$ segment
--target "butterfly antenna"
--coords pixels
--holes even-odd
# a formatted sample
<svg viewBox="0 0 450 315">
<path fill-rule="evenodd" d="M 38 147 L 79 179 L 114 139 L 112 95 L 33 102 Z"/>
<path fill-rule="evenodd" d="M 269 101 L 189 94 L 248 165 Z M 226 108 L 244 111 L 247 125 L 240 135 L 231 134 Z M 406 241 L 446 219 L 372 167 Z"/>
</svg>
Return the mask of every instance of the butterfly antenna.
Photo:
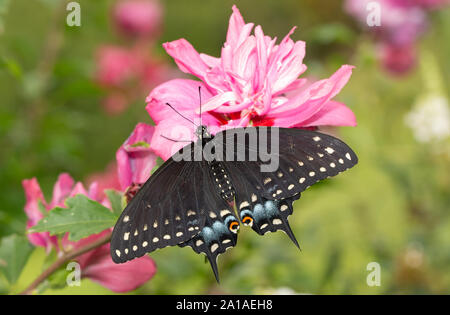
<svg viewBox="0 0 450 315">
<path fill-rule="evenodd" d="M 197 126 L 192 120 L 183 115 L 178 111 L 171 105 L 168 103 L 165 104 L 168 106 L 178 114 L 185 119 L 190 122 L 194 125 Z"/>
<path fill-rule="evenodd" d="M 200 110 L 200 127 L 202 124 L 202 107 L 201 92 L 201 86 L 198 87 L 199 92 L 199 96 Z"/>
</svg>

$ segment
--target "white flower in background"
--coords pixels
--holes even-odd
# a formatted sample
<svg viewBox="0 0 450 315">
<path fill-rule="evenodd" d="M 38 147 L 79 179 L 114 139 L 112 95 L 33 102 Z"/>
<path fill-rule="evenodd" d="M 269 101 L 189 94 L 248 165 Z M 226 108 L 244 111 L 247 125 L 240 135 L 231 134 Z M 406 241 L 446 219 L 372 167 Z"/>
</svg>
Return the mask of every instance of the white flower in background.
<svg viewBox="0 0 450 315">
<path fill-rule="evenodd" d="M 293 289 L 288 287 L 282 287 L 274 288 L 270 287 L 268 288 L 259 288 L 255 289 L 254 294 L 273 295 L 310 295 L 310 293 L 301 293 L 297 292 Z"/>
<path fill-rule="evenodd" d="M 443 140 L 450 136 L 450 112 L 448 99 L 442 95 L 436 94 L 429 94 L 419 98 L 414 107 L 405 117 L 405 122 L 412 130 L 417 141 L 422 142 L 442 141 Z"/>
</svg>

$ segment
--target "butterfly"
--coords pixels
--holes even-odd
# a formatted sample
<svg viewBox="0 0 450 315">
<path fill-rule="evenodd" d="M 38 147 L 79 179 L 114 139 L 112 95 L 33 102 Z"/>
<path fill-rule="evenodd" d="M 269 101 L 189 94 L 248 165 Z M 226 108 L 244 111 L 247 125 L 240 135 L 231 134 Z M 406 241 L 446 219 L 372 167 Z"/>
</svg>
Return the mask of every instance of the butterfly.
<svg viewBox="0 0 450 315">
<path fill-rule="evenodd" d="M 308 187 L 319 181 L 336 175 L 354 166 L 358 160 L 356 154 L 342 141 L 332 136 L 315 131 L 290 128 L 268 127 L 253 127 L 229 129 L 219 132 L 214 136 L 210 135 L 206 126 L 199 126 L 196 132 L 198 140 L 187 145 L 178 152 L 192 159 L 170 158 L 151 176 L 130 201 L 119 218 L 113 230 L 111 244 L 111 255 L 114 262 L 122 263 L 167 246 L 191 246 L 196 253 L 204 253 L 210 263 L 217 281 L 219 281 L 217 257 L 228 249 L 237 245 L 239 225 L 249 226 L 260 235 L 280 230 L 286 233 L 297 247 L 300 247 L 289 225 L 288 218 L 293 212 L 293 204 Z M 261 152 L 261 143 L 272 145 L 276 143 L 278 148 L 270 152 L 277 161 L 277 167 L 269 171 L 262 171 L 263 166 L 268 164 L 267 160 Z M 203 149 L 212 148 L 213 158 L 195 158 L 196 148 Z M 222 156 L 226 158 L 218 159 L 213 156 Z"/>
</svg>

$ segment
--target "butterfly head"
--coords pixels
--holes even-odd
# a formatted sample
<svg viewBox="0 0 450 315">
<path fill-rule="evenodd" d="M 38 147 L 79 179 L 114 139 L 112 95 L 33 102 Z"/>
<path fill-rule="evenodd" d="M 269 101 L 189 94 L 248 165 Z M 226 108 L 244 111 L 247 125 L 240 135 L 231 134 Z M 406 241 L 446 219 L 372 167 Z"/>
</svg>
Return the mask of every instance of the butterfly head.
<svg viewBox="0 0 450 315">
<path fill-rule="evenodd" d="M 211 135 L 209 131 L 208 130 L 207 126 L 201 125 L 199 126 L 198 126 L 195 133 L 198 138 L 200 139 L 207 138 L 211 138 Z"/>
</svg>

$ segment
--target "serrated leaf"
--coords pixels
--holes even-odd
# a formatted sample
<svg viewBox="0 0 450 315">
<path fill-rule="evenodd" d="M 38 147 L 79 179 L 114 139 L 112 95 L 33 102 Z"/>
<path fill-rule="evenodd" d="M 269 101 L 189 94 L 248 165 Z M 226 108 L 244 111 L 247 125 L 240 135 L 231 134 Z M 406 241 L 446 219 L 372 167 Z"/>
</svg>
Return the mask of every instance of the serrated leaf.
<svg viewBox="0 0 450 315">
<path fill-rule="evenodd" d="M 116 190 L 110 189 L 106 189 L 105 192 L 111 204 L 111 210 L 112 208 L 114 214 L 118 216 L 121 214 L 124 208 L 122 205 L 122 193 Z"/>
<path fill-rule="evenodd" d="M 2 239 L 0 245 L 0 272 L 6 277 L 10 284 L 14 284 L 20 275 L 24 267 L 33 248 L 26 237 L 13 234 Z"/>
<path fill-rule="evenodd" d="M 113 226 L 116 222 L 117 216 L 107 208 L 97 202 L 90 199 L 80 194 L 66 200 L 66 204 L 67 208 L 63 208 L 57 207 L 49 211 L 48 214 L 29 230 L 29 232 L 43 232 L 48 231 L 52 235 L 69 233 L 69 240 L 76 241 L 80 239 L 100 232 Z"/>
</svg>

